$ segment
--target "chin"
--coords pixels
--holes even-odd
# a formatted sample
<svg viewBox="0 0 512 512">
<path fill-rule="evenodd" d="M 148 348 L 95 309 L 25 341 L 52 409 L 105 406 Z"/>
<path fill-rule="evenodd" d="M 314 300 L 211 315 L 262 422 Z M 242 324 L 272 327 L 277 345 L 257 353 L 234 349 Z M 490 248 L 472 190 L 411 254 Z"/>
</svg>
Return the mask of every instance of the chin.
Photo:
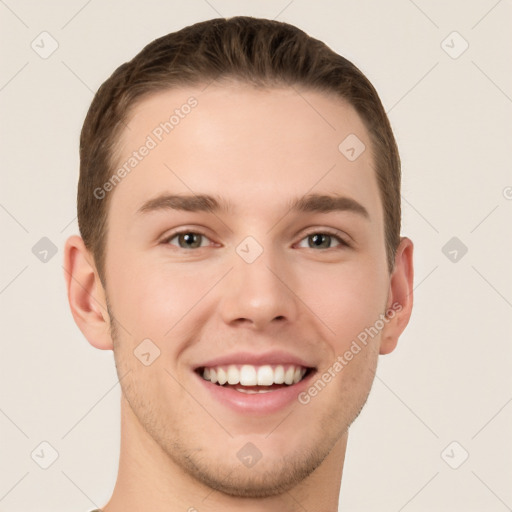
<svg viewBox="0 0 512 512">
<path fill-rule="evenodd" d="M 239 448 L 232 448 L 231 443 L 227 443 L 220 449 L 187 450 L 183 444 L 174 444 L 172 450 L 166 450 L 170 458 L 195 480 L 200 482 L 209 488 L 228 496 L 243 498 L 265 498 L 280 495 L 294 488 L 310 475 L 320 466 L 331 450 L 337 439 L 323 436 L 315 446 L 305 447 L 303 444 L 286 454 L 280 455 L 270 448 L 266 456 L 265 451 L 252 467 L 246 467 L 238 457 Z M 242 447 L 247 443 L 241 442 Z"/>
</svg>

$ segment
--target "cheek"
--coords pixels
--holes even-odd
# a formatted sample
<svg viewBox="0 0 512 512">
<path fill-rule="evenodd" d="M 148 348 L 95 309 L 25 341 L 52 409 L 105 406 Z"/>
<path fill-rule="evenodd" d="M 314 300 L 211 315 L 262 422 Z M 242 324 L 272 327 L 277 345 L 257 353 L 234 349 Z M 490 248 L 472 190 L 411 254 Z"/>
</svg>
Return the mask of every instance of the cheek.
<svg viewBox="0 0 512 512">
<path fill-rule="evenodd" d="M 301 290 L 298 294 L 313 312 L 320 321 L 328 327 L 328 336 L 336 353 L 343 351 L 364 329 L 373 325 L 384 311 L 387 293 L 387 284 L 384 273 L 372 269 L 371 265 L 363 265 L 359 264 L 350 264 L 336 268 L 327 266 L 323 271 L 310 274 L 306 273 L 301 284 Z"/>
<path fill-rule="evenodd" d="M 218 273 L 211 269 L 199 268 L 196 264 L 186 263 L 179 265 L 166 265 L 157 261 L 147 261 L 143 257 L 134 255 L 131 259 L 125 257 L 123 265 L 111 269 L 110 274 L 109 293 L 111 303 L 115 306 L 114 314 L 119 321 L 123 323 L 134 339 L 149 338 L 164 345 L 164 340 L 182 328 L 187 322 L 187 315 L 191 317 L 197 312 L 196 308 L 218 279 Z"/>
</svg>

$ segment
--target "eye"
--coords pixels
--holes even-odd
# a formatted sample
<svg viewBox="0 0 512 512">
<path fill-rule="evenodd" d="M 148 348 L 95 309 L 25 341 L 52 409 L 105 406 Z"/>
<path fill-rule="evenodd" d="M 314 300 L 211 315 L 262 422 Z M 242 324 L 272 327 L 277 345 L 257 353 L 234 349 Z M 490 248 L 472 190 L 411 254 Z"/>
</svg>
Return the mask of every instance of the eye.
<svg viewBox="0 0 512 512">
<path fill-rule="evenodd" d="M 338 246 L 345 247 L 350 247 L 348 243 L 342 238 L 336 234 L 328 231 L 316 231 L 308 234 L 300 241 L 307 240 L 308 242 L 308 248 L 312 248 L 329 249 L 335 247 L 331 247 L 331 243 L 333 239 L 340 243 Z"/>
<path fill-rule="evenodd" d="M 176 232 L 166 238 L 163 242 L 165 244 L 176 245 L 171 243 L 172 240 L 177 239 L 179 248 L 186 249 L 194 249 L 198 248 L 203 247 L 202 242 L 204 239 L 209 240 L 204 234 L 197 232 L 189 230 L 185 230 Z"/>
<path fill-rule="evenodd" d="M 202 233 L 190 230 L 184 230 L 173 233 L 162 241 L 162 243 L 177 246 L 173 242 L 176 238 L 178 247 L 185 250 L 196 249 L 203 247 L 208 246 L 209 238 Z M 307 248 L 319 249 L 332 249 L 338 247 L 350 247 L 349 243 L 335 233 L 328 231 L 315 231 L 306 235 L 299 244 L 306 240 L 308 244 Z M 338 246 L 332 247 L 333 240 L 337 242 Z"/>
</svg>

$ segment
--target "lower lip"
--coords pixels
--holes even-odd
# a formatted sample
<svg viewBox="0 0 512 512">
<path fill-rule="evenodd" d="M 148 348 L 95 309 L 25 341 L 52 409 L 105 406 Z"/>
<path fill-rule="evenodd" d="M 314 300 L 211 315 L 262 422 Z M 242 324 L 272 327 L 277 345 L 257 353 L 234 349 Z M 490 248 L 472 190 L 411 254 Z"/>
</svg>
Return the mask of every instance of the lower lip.
<svg viewBox="0 0 512 512">
<path fill-rule="evenodd" d="M 210 382 L 204 379 L 194 371 L 194 373 L 206 390 L 220 403 L 237 412 L 242 413 L 269 414 L 279 411 L 291 404 L 298 401 L 297 396 L 309 386 L 309 381 L 316 372 L 313 371 L 303 379 L 299 383 L 267 392 L 261 393 L 249 394 L 237 391 L 231 388 L 226 388 Z"/>
</svg>

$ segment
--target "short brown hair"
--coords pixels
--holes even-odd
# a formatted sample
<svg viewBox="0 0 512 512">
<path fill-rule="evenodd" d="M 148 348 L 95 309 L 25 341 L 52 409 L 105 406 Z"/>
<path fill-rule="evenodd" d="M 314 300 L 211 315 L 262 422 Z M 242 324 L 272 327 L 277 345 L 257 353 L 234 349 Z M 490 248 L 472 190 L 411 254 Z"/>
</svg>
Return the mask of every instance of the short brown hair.
<svg viewBox="0 0 512 512">
<path fill-rule="evenodd" d="M 79 229 L 86 247 L 92 252 L 100 278 L 105 286 L 105 252 L 108 229 L 107 217 L 110 193 L 100 201 L 93 192 L 108 180 L 115 166 L 115 151 L 128 114 L 136 103 L 152 93 L 181 86 L 194 86 L 218 79 L 232 79 L 260 87 L 293 86 L 336 95 L 353 106 L 362 119 L 370 135 L 375 168 L 384 214 L 386 252 L 389 272 L 393 271 L 395 253 L 400 241 L 401 204 L 400 187 L 401 175 L 399 154 L 389 121 L 375 88 L 356 66 L 321 42 L 294 26 L 286 23 L 250 17 L 239 16 L 225 19 L 221 18 L 200 22 L 154 40 L 131 60 L 121 65 L 99 88 L 89 108 L 80 136 L 80 172 L 77 203 Z"/>
</svg>

